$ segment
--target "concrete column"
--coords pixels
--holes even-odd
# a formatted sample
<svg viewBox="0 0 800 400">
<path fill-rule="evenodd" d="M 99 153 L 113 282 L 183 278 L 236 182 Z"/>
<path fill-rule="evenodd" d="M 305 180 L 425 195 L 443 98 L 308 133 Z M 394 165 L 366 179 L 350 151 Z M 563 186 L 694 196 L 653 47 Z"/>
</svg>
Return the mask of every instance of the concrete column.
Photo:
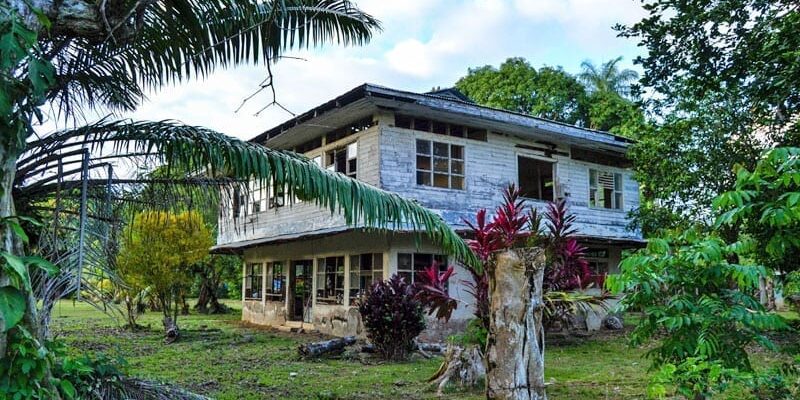
<svg viewBox="0 0 800 400">
<path fill-rule="evenodd" d="M 242 281 L 241 292 L 242 302 L 244 303 L 246 296 L 246 279 L 247 265 L 246 261 L 243 261 L 242 268 Z"/>
<path fill-rule="evenodd" d="M 347 308 L 350 304 L 349 294 L 350 284 L 350 254 L 344 254 L 344 288 L 343 305 Z"/>
<path fill-rule="evenodd" d="M 266 301 L 267 295 L 266 297 L 267 279 L 267 265 L 266 261 L 261 263 L 262 275 L 262 292 L 261 294 L 262 298 L 261 300 L 262 306 L 266 306 Z"/>
</svg>

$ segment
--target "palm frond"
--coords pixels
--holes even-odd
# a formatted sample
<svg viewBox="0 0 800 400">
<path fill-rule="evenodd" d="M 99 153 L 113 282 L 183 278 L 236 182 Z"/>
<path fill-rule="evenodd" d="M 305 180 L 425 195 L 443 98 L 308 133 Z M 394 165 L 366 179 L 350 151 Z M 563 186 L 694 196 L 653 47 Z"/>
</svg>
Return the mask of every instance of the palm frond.
<svg viewBox="0 0 800 400">
<path fill-rule="evenodd" d="M 380 229 L 390 228 L 417 231 L 425 234 L 452 256 L 470 265 L 478 265 L 476 258 L 463 241 L 439 216 L 411 201 L 340 174 L 322 169 L 302 155 L 242 141 L 205 128 L 184 125 L 173 121 L 141 122 L 123 120 L 119 121 L 104 121 L 76 129 L 58 132 L 31 143 L 29 152 L 20 159 L 19 169 L 30 171 L 32 165 L 41 165 L 41 158 L 60 152 L 68 153 L 85 147 L 91 150 L 92 154 L 111 155 L 121 160 L 129 158 L 145 158 L 150 162 L 157 162 L 187 172 L 189 176 L 205 176 L 205 184 L 216 184 L 220 190 L 255 180 L 265 186 L 271 184 L 281 187 L 291 199 L 297 193 L 334 213 L 342 213 L 348 224 Z M 18 190 L 22 193 L 35 189 L 42 195 L 44 185 L 38 181 L 28 182 L 20 177 Z M 220 192 L 212 191 L 205 194 L 213 198 Z M 50 190 L 57 190 L 57 185 L 50 185 Z"/>
<path fill-rule="evenodd" d="M 207 76 L 217 68 L 248 64 L 269 64 L 280 58 L 285 51 L 332 43 L 358 45 L 368 42 L 380 24 L 376 19 L 358 9 L 348 0 L 176 0 L 165 3 L 157 2 L 142 10 L 135 36 L 118 40 L 112 35 L 104 42 L 98 43 L 88 38 L 48 38 L 43 47 L 51 50 L 61 84 L 50 96 L 61 113 L 70 114 L 83 105 L 93 108 L 103 106 L 111 109 L 132 110 L 145 90 L 188 79 Z M 103 79 L 113 76 L 116 80 Z"/>
</svg>

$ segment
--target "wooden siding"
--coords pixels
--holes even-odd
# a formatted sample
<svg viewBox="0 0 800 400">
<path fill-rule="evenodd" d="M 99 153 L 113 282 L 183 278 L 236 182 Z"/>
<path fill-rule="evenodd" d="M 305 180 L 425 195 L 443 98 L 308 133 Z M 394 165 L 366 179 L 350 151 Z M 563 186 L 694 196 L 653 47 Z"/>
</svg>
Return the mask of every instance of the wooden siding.
<svg viewBox="0 0 800 400">
<path fill-rule="evenodd" d="M 528 156 L 556 162 L 556 192 L 566 197 L 571 210 L 577 217 L 577 224 L 581 235 L 621 239 L 641 239 L 641 233 L 627 230 L 628 221 L 627 213 L 639 206 L 638 187 L 629 170 L 587 163 L 569 158 L 569 145 L 557 145 L 552 156 L 529 148 L 546 146 L 508 135 L 490 133 L 486 142 L 392 127 L 392 119 L 381 117 L 382 123 L 365 131 L 307 153 L 311 158 L 335 147 L 358 140 L 358 179 L 415 200 L 441 215 L 448 223 L 457 228 L 465 228 L 463 219 L 472 219 L 479 208 L 493 210 L 502 199 L 502 189 L 509 183 L 517 183 L 517 156 Z M 319 232 L 344 227 L 345 223 L 342 217 L 308 202 L 265 211 L 238 219 L 236 229 L 232 218 L 221 218 L 218 244 Z M 465 162 L 465 190 L 420 186 L 416 184 L 416 142 L 417 138 L 463 145 Z M 623 210 L 614 210 L 588 207 L 589 168 L 619 173 L 623 175 Z M 546 202 L 530 201 L 542 210 Z"/>
</svg>

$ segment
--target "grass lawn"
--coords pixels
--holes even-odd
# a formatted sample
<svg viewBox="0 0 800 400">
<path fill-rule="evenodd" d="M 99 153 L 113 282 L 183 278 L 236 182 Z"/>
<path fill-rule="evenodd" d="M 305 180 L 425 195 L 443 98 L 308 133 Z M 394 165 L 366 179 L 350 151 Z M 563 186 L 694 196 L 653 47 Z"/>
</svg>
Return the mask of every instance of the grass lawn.
<svg viewBox="0 0 800 400">
<path fill-rule="evenodd" d="M 435 392 L 425 381 L 439 366 L 440 358 L 427 359 L 419 358 L 403 363 L 362 362 L 354 359 L 327 359 L 316 361 L 300 361 L 297 356 L 297 344 L 321 339 L 318 335 L 285 333 L 244 325 L 240 321 L 239 301 L 228 302 L 234 312 L 221 316 L 191 315 L 178 318 L 182 333 L 181 341 L 164 346 L 159 313 L 147 312 L 138 322 L 150 329 L 135 333 L 118 328 L 125 320 L 117 320 L 85 304 L 62 301 L 57 305 L 53 317 L 53 332 L 68 343 L 75 353 L 104 353 L 110 357 L 122 356 L 128 361 L 128 373 L 138 377 L 177 384 L 190 390 L 219 399 L 362 399 L 385 398 L 420 399 L 435 398 Z M 547 344 L 546 365 L 549 397 L 556 399 L 598 399 L 643 398 L 647 382 L 647 361 L 640 358 L 645 350 L 629 348 L 623 335 L 599 335 L 592 338 L 571 340 L 571 344 Z M 446 399 L 484 399 L 481 391 L 447 393 Z"/>
</svg>

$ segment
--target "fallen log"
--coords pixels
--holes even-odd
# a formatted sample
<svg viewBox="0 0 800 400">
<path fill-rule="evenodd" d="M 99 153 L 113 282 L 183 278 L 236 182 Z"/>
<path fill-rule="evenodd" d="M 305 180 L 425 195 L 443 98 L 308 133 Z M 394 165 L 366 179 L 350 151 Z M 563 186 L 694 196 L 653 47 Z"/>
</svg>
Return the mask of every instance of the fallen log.
<svg viewBox="0 0 800 400">
<path fill-rule="evenodd" d="M 314 358 L 329 353 L 343 351 L 345 347 L 352 345 L 356 343 L 356 336 L 348 336 L 341 338 L 337 338 L 324 341 L 301 344 L 298 348 L 299 355 L 303 358 Z"/>
</svg>

